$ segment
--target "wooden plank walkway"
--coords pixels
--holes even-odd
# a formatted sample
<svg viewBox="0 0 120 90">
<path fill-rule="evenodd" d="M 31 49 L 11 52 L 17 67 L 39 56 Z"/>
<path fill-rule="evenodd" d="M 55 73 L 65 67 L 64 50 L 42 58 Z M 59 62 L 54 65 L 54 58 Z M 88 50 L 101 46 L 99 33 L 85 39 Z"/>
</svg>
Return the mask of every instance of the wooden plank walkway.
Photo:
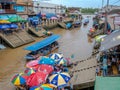
<svg viewBox="0 0 120 90">
<path fill-rule="evenodd" d="M 96 68 L 98 65 L 96 60 L 95 57 L 91 57 L 93 58 L 90 58 L 86 60 L 78 61 L 77 65 L 75 66 L 73 66 L 73 67 L 70 71 L 71 74 L 72 72 L 73 76 L 70 81 L 71 85 L 72 84 L 74 88 L 74 90 L 77 90 L 75 89 L 76 87 L 80 89 L 89 87 L 89 85 L 85 86 L 87 84 L 93 84 L 95 80 L 96 74 Z"/>
</svg>

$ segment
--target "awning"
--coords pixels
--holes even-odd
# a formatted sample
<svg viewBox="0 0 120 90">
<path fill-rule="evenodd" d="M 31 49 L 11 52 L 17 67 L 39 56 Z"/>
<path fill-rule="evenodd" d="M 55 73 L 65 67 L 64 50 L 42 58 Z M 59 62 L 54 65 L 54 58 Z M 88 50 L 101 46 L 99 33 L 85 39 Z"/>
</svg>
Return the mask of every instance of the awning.
<svg viewBox="0 0 120 90">
<path fill-rule="evenodd" d="M 40 49 L 54 42 L 60 38 L 60 35 L 53 35 L 41 41 L 29 46 L 25 47 L 24 50 L 33 51 L 35 51 Z"/>
<path fill-rule="evenodd" d="M 120 84 L 119 86 L 120 82 L 120 77 L 96 77 L 95 85 L 95 89 L 93 90 L 120 90 Z"/>
<path fill-rule="evenodd" d="M 99 50 L 99 51 L 103 51 L 111 48 L 116 46 L 120 45 L 120 30 L 116 31 L 112 33 L 109 35 L 108 35 L 102 39 L 101 46 Z"/>
</svg>

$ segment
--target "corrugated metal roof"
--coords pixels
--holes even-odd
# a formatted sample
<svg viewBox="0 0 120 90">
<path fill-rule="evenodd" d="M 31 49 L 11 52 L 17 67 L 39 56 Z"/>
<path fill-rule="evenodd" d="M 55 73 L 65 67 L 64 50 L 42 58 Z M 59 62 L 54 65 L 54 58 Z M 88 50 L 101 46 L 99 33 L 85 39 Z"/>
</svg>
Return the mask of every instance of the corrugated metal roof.
<svg viewBox="0 0 120 90">
<path fill-rule="evenodd" d="M 96 77 L 95 85 L 95 89 L 93 90 L 120 90 L 120 77 Z"/>
</svg>

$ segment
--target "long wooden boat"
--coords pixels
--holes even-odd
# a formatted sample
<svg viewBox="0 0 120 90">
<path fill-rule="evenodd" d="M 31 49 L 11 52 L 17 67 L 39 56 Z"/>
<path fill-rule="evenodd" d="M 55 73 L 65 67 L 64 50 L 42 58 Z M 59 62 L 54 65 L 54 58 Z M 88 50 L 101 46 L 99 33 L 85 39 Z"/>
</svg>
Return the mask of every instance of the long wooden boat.
<svg viewBox="0 0 120 90">
<path fill-rule="evenodd" d="M 45 55 L 44 56 L 50 53 L 56 49 L 59 48 L 59 45 L 57 41 L 60 37 L 60 35 L 54 35 L 50 36 L 41 41 L 38 42 L 32 45 L 25 47 L 24 50 L 27 50 L 31 52 L 29 53 L 24 57 L 28 60 L 32 60 L 36 59 L 40 56 L 43 55 L 41 56 Z"/>
</svg>

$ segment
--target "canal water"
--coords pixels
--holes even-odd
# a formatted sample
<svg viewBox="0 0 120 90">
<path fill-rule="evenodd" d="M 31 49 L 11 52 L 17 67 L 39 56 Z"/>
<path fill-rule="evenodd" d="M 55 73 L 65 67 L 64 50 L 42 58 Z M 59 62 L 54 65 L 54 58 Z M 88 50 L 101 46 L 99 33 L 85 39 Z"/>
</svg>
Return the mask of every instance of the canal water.
<svg viewBox="0 0 120 90">
<path fill-rule="evenodd" d="M 74 29 L 68 30 L 57 28 L 53 29 L 55 30 L 50 30 L 55 34 L 60 34 L 61 36 L 61 37 L 58 41 L 60 45 L 59 49 L 54 52 L 59 52 L 64 54 L 64 57 L 71 57 L 71 55 L 75 55 L 73 56 L 75 57 L 70 60 L 75 61 L 86 59 L 86 58 L 91 56 L 92 49 L 93 45 L 92 41 L 87 37 L 88 30 L 92 27 L 93 21 L 92 23 L 92 19 L 93 15 L 92 17 L 91 15 L 89 24 L 87 26 L 83 26 L 83 24 L 80 28 L 76 28 Z M 11 81 L 11 79 L 15 74 L 23 72 L 25 70 L 25 66 L 26 60 L 24 58 L 25 54 L 26 54 L 30 51 L 27 51 L 23 50 L 24 47 L 31 44 L 36 43 L 34 42 L 29 44 L 13 49 L 9 48 L 0 51 L 0 90 L 15 90 L 15 88 L 10 81 Z M 41 40 L 45 38 L 35 38 L 36 42 Z M 86 17 L 85 15 L 84 17 Z"/>
</svg>

